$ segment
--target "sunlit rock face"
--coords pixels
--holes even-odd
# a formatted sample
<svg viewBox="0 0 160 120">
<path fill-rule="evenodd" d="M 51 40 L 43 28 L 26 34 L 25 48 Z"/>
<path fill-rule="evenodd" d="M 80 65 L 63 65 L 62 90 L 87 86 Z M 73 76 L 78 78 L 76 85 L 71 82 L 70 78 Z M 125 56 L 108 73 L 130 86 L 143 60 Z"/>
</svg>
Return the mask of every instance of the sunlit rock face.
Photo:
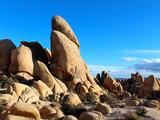
<svg viewBox="0 0 160 120">
<path fill-rule="evenodd" d="M 50 70 L 52 74 L 67 84 L 70 89 L 71 87 L 74 91 L 77 85 L 83 84 L 86 86 L 89 91 L 100 91 L 100 87 L 97 85 L 92 77 L 90 72 L 86 64 L 81 57 L 79 48 L 80 46 L 76 37 L 72 30 L 68 24 L 64 19 L 59 16 L 56 16 L 52 18 L 52 23 L 51 42 L 51 52 L 53 57 L 51 63 Z"/>
</svg>

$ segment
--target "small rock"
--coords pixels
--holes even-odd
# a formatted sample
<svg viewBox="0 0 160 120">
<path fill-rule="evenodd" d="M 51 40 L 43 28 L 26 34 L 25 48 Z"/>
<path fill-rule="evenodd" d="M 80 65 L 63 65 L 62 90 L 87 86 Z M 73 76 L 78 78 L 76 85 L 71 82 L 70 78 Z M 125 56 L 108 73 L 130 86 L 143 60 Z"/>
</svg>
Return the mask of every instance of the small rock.
<svg viewBox="0 0 160 120">
<path fill-rule="evenodd" d="M 96 106 L 96 110 L 100 112 L 105 115 L 105 114 L 112 113 L 112 110 L 110 106 L 105 103 L 100 103 Z"/>
</svg>

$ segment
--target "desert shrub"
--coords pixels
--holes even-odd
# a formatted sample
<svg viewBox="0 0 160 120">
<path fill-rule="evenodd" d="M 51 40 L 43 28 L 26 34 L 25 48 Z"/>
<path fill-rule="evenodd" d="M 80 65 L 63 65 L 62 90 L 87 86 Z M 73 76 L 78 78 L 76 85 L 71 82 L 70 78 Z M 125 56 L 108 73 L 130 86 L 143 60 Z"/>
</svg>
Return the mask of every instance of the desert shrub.
<svg viewBox="0 0 160 120">
<path fill-rule="evenodd" d="M 61 110 L 63 111 L 65 115 L 72 115 L 76 117 L 77 118 L 79 118 L 80 114 L 85 111 L 86 111 L 86 110 L 83 105 L 79 104 L 80 105 L 75 106 L 71 104 L 62 104 Z"/>
<path fill-rule="evenodd" d="M 1 100 L 0 101 L 0 112 L 2 112 L 3 111 L 5 106 L 7 105 L 7 101 L 3 99 Z"/>
<path fill-rule="evenodd" d="M 138 115 L 134 113 L 129 113 L 131 114 L 127 114 L 125 118 L 125 120 L 137 120 L 138 119 Z"/>
<path fill-rule="evenodd" d="M 106 102 L 108 104 L 112 107 L 115 107 L 118 101 L 118 100 L 115 96 L 106 94 L 104 94 L 100 96 L 100 100 L 102 103 Z"/>
<path fill-rule="evenodd" d="M 13 74 L 10 74 L 8 77 L 4 77 L 0 78 L 0 88 L 6 88 L 14 83 L 14 82 L 18 82 L 18 81 Z"/>
<path fill-rule="evenodd" d="M 133 99 L 137 99 L 139 97 L 135 94 L 134 94 L 130 97 Z"/>
<path fill-rule="evenodd" d="M 79 99 L 80 98 L 82 102 L 86 103 L 90 103 L 95 104 L 96 102 L 96 97 L 94 93 L 93 92 L 89 92 L 86 94 L 79 95 Z"/>
</svg>

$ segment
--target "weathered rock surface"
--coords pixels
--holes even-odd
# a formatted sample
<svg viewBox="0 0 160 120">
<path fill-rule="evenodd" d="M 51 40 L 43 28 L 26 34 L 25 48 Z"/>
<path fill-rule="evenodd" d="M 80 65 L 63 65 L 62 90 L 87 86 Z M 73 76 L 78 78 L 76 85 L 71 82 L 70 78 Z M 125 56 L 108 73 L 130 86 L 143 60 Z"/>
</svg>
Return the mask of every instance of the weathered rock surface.
<svg viewBox="0 0 160 120">
<path fill-rule="evenodd" d="M 57 113 L 56 109 L 53 108 L 48 106 L 43 106 L 40 110 L 40 114 L 42 119 L 46 119 L 50 118 L 53 114 Z"/>
<path fill-rule="evenodd" d="M 69 93 L 71 94 L 66 94 L 68 95 L 64 96 L 63 103 L 71 104 L 77 106 L 75 105 L 81 104 L 81 101 L 78 95 L 74 93 Z"/>
<path fill-rule="evenodd" d="M 52 57 L 52 62 L 50 68 L 51 73 L 58 78 L 63 81 L 67 84 L 69 88 L 71 88 L 75 91 L 76 84 L 80 83 L 79 82 L 85 85 L 85 81 L 87 84 L 86 88 L 90 90 L 88 91 L 99 91 L 101 90 L 99 86 L 97 85 L 92 77 L 90 72 L 86 64 L 82 59 L 80 55 L 79 49 L 78 48 L 76 43 L 71 40 L 72 39 L 68 37 L 66 33 L 58 29 L 56 29 L 55 25 L 59 23 L 55 22 L 53 17 L 52 21 L 54 25 L 52 25 L 53 29 L 52 27 L 53 31 L 51 33 L 51 51 L 53 58 Z M 68 32 L 67 28 L 64 27 L 64 30 Z M 54 28 L 55 26 L 55 30 Z"/>
<path fill-rule="evenodd" d="M 32 104 L 30 103 L 35 102 L 39 100 L 39 96 L 28 86 L 20 83 L 16 83 L 12 85 L 13 86 L 8 87 L 7 93 L 12 94 L 14 91 L 16 95 L 17 96 L 19 101 L 21 101 L 25 103 L 29 103 Z"/>
<path fill-rule="evenodd" d="M 32 52 L 29 47 L 27 47 L 23 45 L 21 45 L 21 46 L 13 50 L 12 49 L 11 56 L 11 63 L 9 67 L 9 72 L 13 73 L 22 72 L 26 72 L 32 75 L 33 75 L 33 65 Z"/>
<path fill-rule="evenodd" d="M 68 90 L 65 84 L 56 78 L 52 76 L 50 72 L 44 63 L 40 62 L 41 61 L 36 61 L 34 64 L 34 75 L 35 77 L 39 77 L 51 90 L 53 90 L 54 93 L 62 93 L 67 91 Z"/>
<path fill-rule="evenodd" d="M 158 104 L 160 104 L 159 101 L 155 100 L 147 100 L 143 103 L 148 107 L 155 108 L 157 108 Z"/>
<path fill-rule="evenodd" d="M 53 93 L 51 89 L 44 83 L 40 80 L 36 81 L 33 82 L 33 87 L 37 90 L 38 90 L 39 93 L 42 98 L 44 98 L 48 96 L 48 95 L 52 95 Z"/>
<path fill-rule="evenodd" d="M 44 50 L 46 54 L 48 59 L 48 63 L 50 63 L 52 59 L 52 55 L 50 50 L 46 48 Z"/>
<path fill-rule="evenodd" d="M 26 81 L 30 80 L 33 80 L 34 79 L 31 75 L 26 72 L 19 72 L 15 74 L 15 75 L 18 80 L 28 80 Z"/>
<path fill-rule="evenodd" d="M 130 106 L 137 106 L 141 103 L 137 100 L 129 100 L 127 104 L 125 105 Z"/>
<path fill-rule="evenodd" d="M 102 116 L 102 114 L 100 112 L 96 111 L 86 111 L 88 112 L 83 112 L 78 119 L 79 120 L 101 120 Z"/>
<path fill-rule="evenodd" d="M 6 74 L 8 70 L 10 63 L 10 59 L 11 51 L 17 47 L 12 43 L 13 42 L 8 39 L 4 39 L 0 41 L 0 74 Z"/>
<path fill-rule="evenodd" d="M 62 17 L 58 16 L 54 16 L 52 19 L 52 30 L 56 30 L 61 32 L 66 35 L 69 39 L 77 45 L 78 49 L 80 48 L 79 42 L 78 41 L 74 33 L 69 25 Z"/>
<path fill-rule="evenodd" d="M 31 117 L 21 116 L 17 115 L 7 114 L 6 118 L 4 119 L 7 120 L 36 120 L 36 118 Z"/>
<path fill-rule="evenodd" d="M 33 56 L 33 61 L 37 61 L 38 60 L 42 62 L 47 66 L 48 66 L 48 58 L 45 51 L 41 45 L 37 42 L 31 42 L 21 41 L 21 45 L 22 44 L 28 47 L 29 47 L 32 52 Z"/>
<path fill-rule="evenodd" d="M 29 104 L 27 104 L 22 102 L 18 102 L 14 104 L 13 104 L 9 110 L 7 111 L 10 111 L 10 114 L 21 116 L 35 118 L 36 120 L 40 120 L 40 116 L 39 112 L 37 108 Z"/>
<path fill-rule="evenodd" d="M 66 116 L 61 120 L 77 120 L 77 118 L 71 115 L 68 115 Z"/>
<path fill-rule="evenodd" d="M 148 78 L 144 80 L 143 87 L 143 91 L 145 96 L 147 97 L 151 97 L 152 96 L 152 92 L 155 90 L 159 90 L 160 89 L 160 85 L 159 80 L 152 75 L 148 77 Z"/>
<path fill-rule="evenodd" d="M 104 81 L 103 86 L 109 90 L 110 91 L 115 93 L 119 93 L 121 96 L 123 93 L 123 89 L 120 83 L 119 82 L 115 82 L 117 81 L 113 78 L 107 73 L 107 75 L 105 75 L 105 77 L 103 81 Z"/>
<path fill-rule="evenodd" d="M 110 113 L 112 113 L 112 110 L 110 106 L 105 103 L 99 103 L 98 105 L 97 103 L 96 110 L 100 112 L 104 115 Z"/>
</svg>

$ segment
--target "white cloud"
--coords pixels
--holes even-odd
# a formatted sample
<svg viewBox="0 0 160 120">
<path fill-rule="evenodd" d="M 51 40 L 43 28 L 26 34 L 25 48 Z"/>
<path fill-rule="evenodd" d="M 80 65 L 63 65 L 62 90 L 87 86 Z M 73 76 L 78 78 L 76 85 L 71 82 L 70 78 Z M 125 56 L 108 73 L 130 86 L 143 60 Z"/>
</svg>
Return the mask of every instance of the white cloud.
<svg viewBox="0 0 160 120">
<path fill-rule="evenodd" d="M 135 73 L 137 71 L 130 69 L 129 69 L 125 67 L 113 66 L 107 66 L 93 65 L 88 65 L 89 68 L 93 77 L 96 77 L 97 73 L 102 73 L 100 72 L 105 71 L 109 73 L 112 77 L 117 78 L 130 78 L 131 74 L 131 73 Z"/>
<path fill-rule="evenodd" d="M 109 73 L 112 77 L 117 78 L 129 78 L 131 77 L 131 73 L 133 73 L 140 72 L 144 77 L 148 77 L 150 75 L 154 75 L 156 77 L 160 77 L 160 63 L 155 63 L 157 64 L 153 63 L 151 64 L 148 62 L 147 61 L 147 59 L 143 59 L 140 63 L 133 64 L 135 65 L 132 67 L 125 67 L 113 66 L 109 66 L 93 65 L 88 65 L 90 70 L 93 77 L 96 77 L 97 73 L 100 73 L 100 75 L 102 71 L 105 71 Z M 153 62 L 158 60 L 155 59 L 150 59 L 152 60 L 148 60 Z M 147 62 L 148 63 L 148 65 L 146 66 Z M 157 66 L 152 65 L 155 64 Z"/>
<path fill-rule="evenodd" d="M 119 52 L 121 53 L 134 54 L 160 54 L 160 50 L 124 50 L 122 51 Z"/>
<path fill-rule="evenodd" d="M 134 66 L 137 70 L 144 70 L 154 72 L 160 72 L 160 58 L 156 59 L 142 59 L 140 63 L 135 63 Z"/>
<path fill-rule="evenodd" d="M 139 60 L 139 58 L 133 57 L 122 57 L 123 60 L 128 61 L 132 61 Z"/>
</svg>

